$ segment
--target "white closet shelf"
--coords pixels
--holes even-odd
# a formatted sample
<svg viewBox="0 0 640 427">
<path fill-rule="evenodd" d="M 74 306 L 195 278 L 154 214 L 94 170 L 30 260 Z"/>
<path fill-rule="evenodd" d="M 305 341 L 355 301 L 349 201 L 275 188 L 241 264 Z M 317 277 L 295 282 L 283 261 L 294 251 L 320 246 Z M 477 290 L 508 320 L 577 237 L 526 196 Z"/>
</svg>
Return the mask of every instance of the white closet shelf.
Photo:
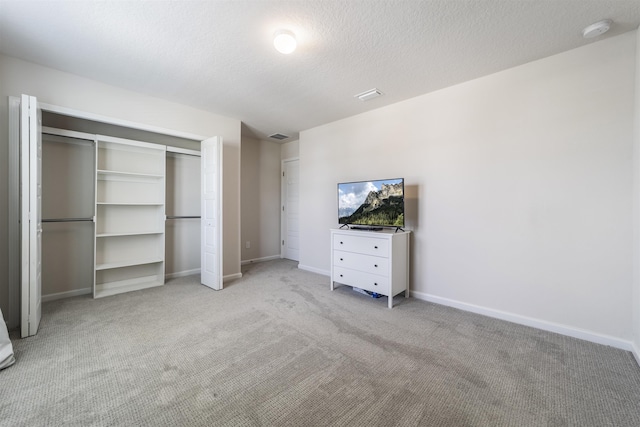
<svg viewBox="0 0 640 427">
<path fill-rule="evenodd" d="M 96 264 L 95 269 L 98 270 L 104 270 L 120 268 L 141 265 L 159 263 L 163 262 L 163 258 L 154 258 L 152 259 L 128 260 L 127 261 L 110 263 Z"/>
<path fill-rule="evenodd" d="M 145 173 L 127 172 L 123 171 L 105 170 L 97 170 L 97 175 L 108 176 L 113 176 L 132 177 L 155 178 L 160 179 L 165 177 L 161 174 L 149 174 Z"/>
<path fill-rule="evenodd" d="M 95 203 L 98 205 L 107 205 L 134 206 L 164 206 L 164 203 L 160 202 L 159 203 L 151 202 L 146 203 L 136 202 L 101 202 L 99 201 Z"/>
<path fill-rule="evenodd" d="M 164 284 L 163 279 L 159 279 L 158 276 L 153 275 L 151 276 L 142 277 L 115 282 L 100 284 L 96 284 L 95 291 L 95 298 L 99 298 L 118 294 L 128 292 L 161 286 Z"/>
<path fill-rule="evenodd" d="M 149 231 L 145 232 L 132 232 L 110 233 L 102 233 L 96 234 L 96 238 L 111 237 L 131 236 L 146 235 L 162 234 L 165 232 L 163 231 Z"/>
</svg>

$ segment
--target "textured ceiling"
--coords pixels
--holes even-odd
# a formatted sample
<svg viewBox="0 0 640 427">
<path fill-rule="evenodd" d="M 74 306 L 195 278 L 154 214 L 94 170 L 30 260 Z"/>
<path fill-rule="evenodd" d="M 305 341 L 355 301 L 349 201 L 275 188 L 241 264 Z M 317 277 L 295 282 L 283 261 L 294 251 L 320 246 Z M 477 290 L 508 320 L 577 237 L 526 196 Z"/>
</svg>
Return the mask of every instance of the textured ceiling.
<svg viewBox="0 0 640 427">
<path fill-rule="evenodd" d="M 640 23 L 640 0 L 339 0 L 293 1 L 263 0 L 157 1 L 20 1 L 0 0 L 0 52 L 91 79 L 242 120 L 245 130 L 260 138 L 279 131 L 295 139 L 300 131 L 581 46 L 637 28 Z M 286 57 L 272 48 L 272 33 L 281 28 L 291 29 L 299 39 L 298 51 Z M 581 35 L 582 28 L 604 18 L 614 19 L 612 30 L 597 39 L 585 40 Z M 375 87 L 385 95 L 362 103 L 353 95 Z"/>
</svg>

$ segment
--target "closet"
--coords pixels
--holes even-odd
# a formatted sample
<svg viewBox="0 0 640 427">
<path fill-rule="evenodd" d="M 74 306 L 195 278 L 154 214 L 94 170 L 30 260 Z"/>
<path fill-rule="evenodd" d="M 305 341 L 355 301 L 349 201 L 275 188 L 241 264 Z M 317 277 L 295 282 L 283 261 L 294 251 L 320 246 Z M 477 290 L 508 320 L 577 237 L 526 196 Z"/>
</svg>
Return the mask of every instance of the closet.
<svg viewBox="0 0 640 427">
<path fill-rule="evenodd" d="M 22 337 L 35 334 L 39 322 L 40 302 L 89 293 L 96 298 L 162 285 L 167 278 L 207 272 L 207 276 L 215 275 L 212 283 L 202 275 L 201 282 L 215 289 L 221 289 L 221 205 L 221 141 L 217 138 L 202 141 L 202 147 L 215 146 L 214 156 L 200 156 L 201 141 L 191 135 L 130 127 L 117 121 L 94 120 L 97 116 L 43 104 L 40 119 L 34 113 L 35 98 L 23 96 L 21 100 L 10 97 L 10 128 L 14 129 L 10 142 L 10 160 L 22 162 L 21 168 L 10 170 L 10 180 L 15 188 L 11 200 L 25 200 L 31 194 L 38 194 L 42 199 L 10 210 L 10 221 L 21 225 L 22 229 L 10 234 L 10 245 L 22 249 L 10 262 L 10 275 L 21 288 L 22 312 L 21 321 Z M 209 208 L 206 221 L 201 219 L 202 199 Z M 204 255 L 201 240 L 216 246 Z M 202 162 L 208 165 L 208 174 L 202 174 Z M 41 210 L 40 216 L 33 216 L 33 206 Z M 204 258 L 213 260 L 201 269 Z M 200 239 L 202 233 L 216 238 Z M 31 110 L 23 107 L 31 101 Z M 20 134 L 14 130 L 19 123 Z M 216 182 L 214 188 L 206 182 Z"/>
</svg>

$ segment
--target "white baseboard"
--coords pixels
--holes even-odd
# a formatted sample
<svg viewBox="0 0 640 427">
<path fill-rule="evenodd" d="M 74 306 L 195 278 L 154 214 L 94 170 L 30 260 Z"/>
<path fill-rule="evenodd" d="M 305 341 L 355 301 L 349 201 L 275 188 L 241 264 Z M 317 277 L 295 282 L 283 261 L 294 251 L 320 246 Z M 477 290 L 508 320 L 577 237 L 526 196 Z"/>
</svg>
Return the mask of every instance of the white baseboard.
<svg viewBox="0 0 640 427">
<path fill-rule="evenodd" d="M 183 277 L 196 274 L 199 274 L 201 270 L 198 268 L 199 269 L 186 270 L 184 271 L 165 274 L 165 280 L 167 280 L 175 278 Z"/>
<path fill-rule="evenodd" d="M 74 290 L 57 293 L 42 295 L 42 302 L 46 302 L 53 301 L 66 298 L 83 295 L 92 294 L 91 288 L 85 288 L 81 289 Z"/>
<path fill-rule="evenodd" d="M 635 359 L 639 366 L 640 366 L 640 350 L 636 345 L 632 343 L 632 349 L 631 351 Z"/>
<path fill-rule="evenodd" d="M 315 273 L 326 276 L 330 276 L 331 275 L 330 271 L 316 268 L 301 264 L 297 264 L 299 269 Z"/>
<path fill-rule="evenodd" d="M 281 258 L 280 254 L 276 255 L 270 256 L 241 261 L 241 265 L 244 265 L 253 263 L 269 261 L 279 259 Z"/>
<path fill-rule="evenodd" d="M 410 295 L 414 298 L 467 311 L 535 328 L 568 336 L 633 352 L 636 359 L 640 365 L 640 358 L 632 343 L 621 339 L 555 323 L 492 309 L 436 296 L 411 290 Z"/>
<path fill-rule="evenodd" d="M 166 274 L 165 277 L 166 281 L 168 279 L 187 276 L 197 274 L 199 274 L 201 270 L 199 269 L 195 269 L 189 270 L 174 273 Z M 242 272 L 234 274 L 223 276 L 223 282 L 226 282 L 232 280 L 238 279 L 242 277 Z"/>
<path fill-rule="evenodd" d="M 223 283 L 229 281 L 242 278 L 242 273 L 236 273 L 234 274 L 223 276 Z"/>
</svg>

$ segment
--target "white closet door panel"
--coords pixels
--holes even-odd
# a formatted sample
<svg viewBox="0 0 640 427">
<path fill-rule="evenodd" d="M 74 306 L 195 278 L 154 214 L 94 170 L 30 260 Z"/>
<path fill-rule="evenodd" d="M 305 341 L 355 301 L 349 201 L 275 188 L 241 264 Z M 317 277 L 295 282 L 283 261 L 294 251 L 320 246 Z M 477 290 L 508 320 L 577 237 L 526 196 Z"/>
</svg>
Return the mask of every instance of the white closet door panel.
<svg viewBox="0 0 640 427">
<path fill-rule="evenodd" d="M 42 147 L 40 118 L 35 97 L 21 95 L 21 119 L 20 123 L 21 145 L 20 151 L 21 161 L 21 184 L 20 188 L 21 202 L 21 243 L 22 247 L 21 260 L 21 309 L 21 337 L 36 335 L 39 326 L 41 315 L 41 278 L 42 265 L 41 261 L 42 233 L 41 211 L 42 201 Z"/>
<path fill-rule="evenodd" d="M 222 289 L 222 232 L 221 228 L 222 222 L 221 207 L 222 187 L 221 183 L 222 177 L 222 138 L 215 137 L 202 141 L 201 169 L 202 173 L 202 200 L 201 205 L 202 209 L 201 220 L 202 245 L 201 252 L 201 283 L 216 290 Z"/>
</svg>

